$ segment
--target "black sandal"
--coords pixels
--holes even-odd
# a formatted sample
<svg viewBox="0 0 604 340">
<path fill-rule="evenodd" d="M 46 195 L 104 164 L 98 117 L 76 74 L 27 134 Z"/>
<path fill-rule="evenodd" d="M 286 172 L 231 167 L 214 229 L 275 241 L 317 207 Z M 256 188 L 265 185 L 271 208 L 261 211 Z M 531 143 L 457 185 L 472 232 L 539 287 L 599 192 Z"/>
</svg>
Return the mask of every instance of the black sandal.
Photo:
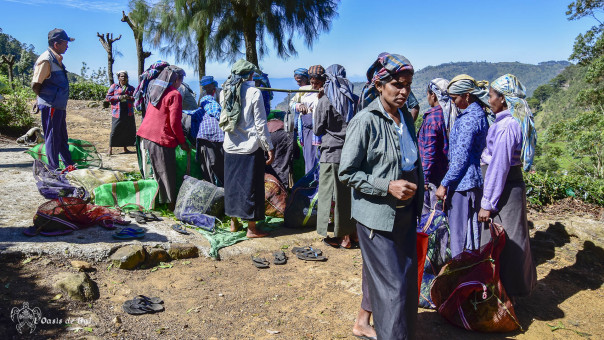
<svg viewBox="0 0 604 340">
<path fill-rule="evenodd" d="M 274 258 L 273 263 L 276 265 L 282 265 L 286 263 L 288 258 L 287 258 L 286 254 L 282 251 L 277 251 L 273 253 Z"/>
<path fill-rule="evenodd" d="M 270 264 L 265 258 L 255 257 L 252 256 L 252 261 L 253 265 L 260 269 L 269 268 L 269 264 Z"/>
</svg>

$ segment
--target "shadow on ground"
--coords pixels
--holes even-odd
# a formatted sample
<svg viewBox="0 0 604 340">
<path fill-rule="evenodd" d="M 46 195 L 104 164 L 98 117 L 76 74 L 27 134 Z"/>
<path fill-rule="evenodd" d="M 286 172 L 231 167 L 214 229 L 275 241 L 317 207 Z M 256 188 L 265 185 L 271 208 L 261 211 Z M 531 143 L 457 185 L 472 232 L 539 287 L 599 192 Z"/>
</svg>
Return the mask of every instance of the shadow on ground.
<svg viewBox="0 0 604 340">
<path fill-rule="evenodd" d="M 50 289 L 36 284 L 36 275 L 21 264 L 24 259 L 13 256 L 0 256 L 0 265 L 2 269 L 0 273 L 0 333 L 3 339 L 38 339 L 61 338 L 65 336 L 65 321 L 67 317 L 63 301 L 52 301 L 54 294 Z M 33 329 L 25 324 L 26 314 L 24 303 L 28 304 L 29 309 L 35 311 L 39 310 L 42 319 Z M 17 328 L 19 321 L 16 317 L 14 322 L 11 317 L 12 311 L 22 310 L 18 313 L 23 317 L 20 323 L 24 325 L 20 334 Z M 50 324 L 44 321 L 51 321 Z M 54 319 L 55 324 L 51 324 Z"/>
</svg>

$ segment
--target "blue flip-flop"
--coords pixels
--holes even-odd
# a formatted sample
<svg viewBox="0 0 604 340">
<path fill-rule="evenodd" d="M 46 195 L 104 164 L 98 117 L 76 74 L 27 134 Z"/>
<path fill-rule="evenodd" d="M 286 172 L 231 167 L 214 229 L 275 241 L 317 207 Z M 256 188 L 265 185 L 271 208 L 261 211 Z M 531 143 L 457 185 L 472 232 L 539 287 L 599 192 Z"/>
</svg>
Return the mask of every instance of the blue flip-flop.
<svg viewBox="0 0 604 340">
<path fill-rule="evenodd" d="M 186 229 L 183 225 L 179 224 L 174 224 L 173 226 L 172 224 L 172 229 L 179 233 L 186 235 L 190 234 L 190 232 L 186 230 Z"/>
<path fill-rule="evenodd" d="M 144 237 L 145 235 L 146 229 L 142 228 L 135 228 L 127 227 L 129 228 L 124 228 L 113 234 L 113 238 L 118 239 L 140 239 Z"/>
</svg>

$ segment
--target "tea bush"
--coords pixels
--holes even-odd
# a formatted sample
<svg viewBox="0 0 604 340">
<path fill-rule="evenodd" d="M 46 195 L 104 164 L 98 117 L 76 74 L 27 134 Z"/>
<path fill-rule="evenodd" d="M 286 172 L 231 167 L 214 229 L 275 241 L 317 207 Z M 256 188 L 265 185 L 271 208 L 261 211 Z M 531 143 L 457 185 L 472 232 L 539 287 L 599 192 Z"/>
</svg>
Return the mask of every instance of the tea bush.
<svg viewBox="0 0 604 340">
<path fill-rule="evenodd" d="M 604 180 L 599 180 L 588 176 L 570 175 L 553 175 L 549 173 L 538 173 L 525 173 L 525 179 L 527 190 L 527 198 L 530 203 L 537 205 L 545 205 L 569 197 L 575 197 L 586 202 L 604 206 Z"/>
<path fill-rule="evenodd" d="M 103 85 L 97 84 L 90 82 L 77 82 L 70 84 L 70 94 L 69 98 L 77 100 L 90 100 L 101 101 L 105 99 L 109 87 Z"/>
<path fill-rule="evenodd" d="M 14 90 L 8 85 L 8 81 L 5 76 L 0 76 L 0 83 L 5 85 L 0 88 L 0 93 L 4 98 L 0 103 L 0 127 L 4 130 L 21 130 L 31 128 L 35 121 L 34 117 L 31 113 L 31 109 L 33 104 L 32 100 L 36 97 L 30 88 L 15 84 Z"/>
</svg>

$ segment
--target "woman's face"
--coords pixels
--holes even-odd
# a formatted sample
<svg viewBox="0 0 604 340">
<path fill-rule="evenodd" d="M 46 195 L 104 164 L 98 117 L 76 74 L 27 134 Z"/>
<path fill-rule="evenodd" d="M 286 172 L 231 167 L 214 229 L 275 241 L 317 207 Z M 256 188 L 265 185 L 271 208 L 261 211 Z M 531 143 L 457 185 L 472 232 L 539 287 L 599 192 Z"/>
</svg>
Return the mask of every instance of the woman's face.
<svg viewBox="0 0 604 340">
<path fill-rule="evenodd" d="M 438 101 L 436 95 L 433 93 L 429 91 L 427 91 L 427 96 L 428 102 L 430 106 L 431 107 L 435 107 L 437 104 L 438 106 Z"/>
<path fill-rule="evenodd" d="M 459 109 L 464 110 L 469 106 L 469 98 L 470 94 L 469 93 L 465 93 L 465 94 L 456 95 L 452 94 L 450 94 L 451 99 L 453 100 L 455 104 Z"/>
<path fill-rule="evenodd" d="M 310 79 L 310 84 L 313 90 L 318 90 L 323 86 L 325 82 L 321 79 L 316 77 L 314 77 Z"/>
<path fill-rule="evenodd" d="M 308 78 L 305 77 L 300 75 L 295 75 L 294 78 L 297 83 L 300 87 L 308 84 Z"/>
<path fill-rule="evenodd" d="M 489 98 L 488 102 L 491 109 L 495 114 L 507 109 L 507 104 L 506 104 L 504 96 L 502 96 L 496 91 L 491 87 L 489 90 Z"/>
<path fill-rule="evenodd" d="M 183 79 L 182 77 L 177 77 L 177 78 L 174 82 L 172 86 L 176 89 L 177 89 L 181 86 Z"/>
<path fill-rule="evenodd" d="M 392 80 L 383 85 L 379 82 L 376 83 L 376 87 L 380 93 L 380 97 L 381 97 L 383 101 L 392 107 L 401 108 L 405 103 L 411 91 L 411 86 L 412 82 L 413 74 L 407 73 L 401 73 L 394 75 Z"/>
<path fill-rule="evenodd" d="M 126 74 L 122 73 L 121 73 L 118 77 L 120 85 L 127 85 L 128 83 L 128 76 Z"/>
</svg>

